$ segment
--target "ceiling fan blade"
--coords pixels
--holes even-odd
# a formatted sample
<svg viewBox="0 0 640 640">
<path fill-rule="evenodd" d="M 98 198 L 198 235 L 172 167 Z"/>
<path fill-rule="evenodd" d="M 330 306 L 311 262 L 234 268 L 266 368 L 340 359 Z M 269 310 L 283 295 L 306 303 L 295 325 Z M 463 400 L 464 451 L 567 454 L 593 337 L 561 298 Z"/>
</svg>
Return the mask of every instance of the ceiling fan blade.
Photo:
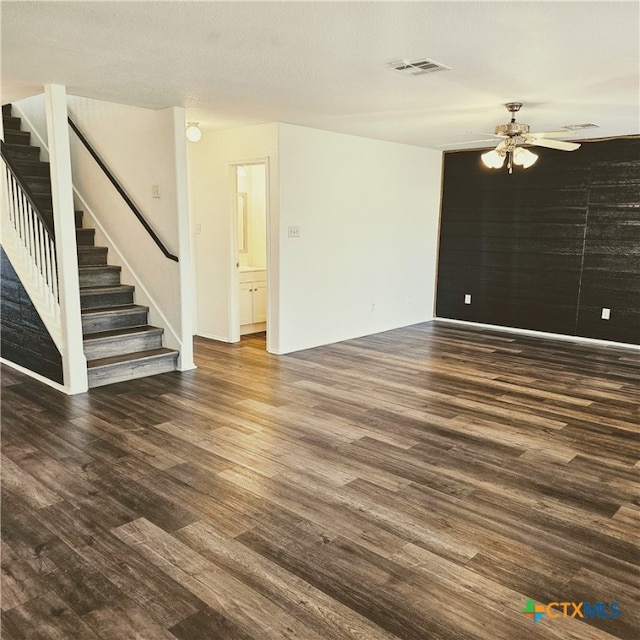
<svg viewBox="0 0 640 640">
<path fill-rule="evenodd" d="M 577 143 L 569 142 L 558 140 L 538 138 L 533 137 L 531 138 L 527 138 L 527 142 L 532 145 L 565 151 L 573 151 L 579 148 L 581 145 Z"/>
<path fill-rule="evenodd" d="M 535 132 L 526 135 L 535 138 L 556 138 L 575 137 L 575 132 L 568 130 L 561 130 L 557 131 Z"/>
<path fill-rule="evenodd" d="M 437 147 L 444 147 L 461 146 L 478 143 L 483 142 L 494 142 L 495 138 L 491 139 L 486 139 L 470 140 L 462 142 L 456 142 L 448 143 L 437 145 Z"/>
</svg>

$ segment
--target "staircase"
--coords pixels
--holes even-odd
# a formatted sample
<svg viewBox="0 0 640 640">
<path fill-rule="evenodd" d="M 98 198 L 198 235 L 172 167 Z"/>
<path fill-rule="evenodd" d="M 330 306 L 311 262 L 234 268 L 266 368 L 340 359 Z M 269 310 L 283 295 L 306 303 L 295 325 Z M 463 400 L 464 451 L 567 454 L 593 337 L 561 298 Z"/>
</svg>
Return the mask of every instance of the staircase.
<svg viewBox="0 0 640 640">
<path fill-rule="evenodd" d="M 95 246 L 94 229 L 83 227 L 83 211 L 75 211 L 75 218 L 84 349 L 88 368 L 88 383 L 90 388 L 176 370 L 178 352 L 162 347 L 163 329 L 148 325 L 148 307 L 134 304 L 135 287 L 121 284 L 120 267 L 107 264 L 107 247 Z M 54 228 L 49 163 L 39 161 L 40 147 L 31 145 L 30 132 L 21 131 L 21 119 L 11 115 L 11 105 L 3 105 L 2 110 L 5 143 L 24 180 L 30 189 L 49 229 L 53 233 Z"/>
</svg>

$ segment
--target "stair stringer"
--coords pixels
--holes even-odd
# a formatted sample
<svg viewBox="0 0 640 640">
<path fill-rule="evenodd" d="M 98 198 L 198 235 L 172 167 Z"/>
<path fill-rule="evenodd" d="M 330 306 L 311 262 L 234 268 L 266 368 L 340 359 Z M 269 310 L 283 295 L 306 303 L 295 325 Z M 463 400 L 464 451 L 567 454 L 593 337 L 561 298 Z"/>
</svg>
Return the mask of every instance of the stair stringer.
<svg viewBox="0 0 640 640">
<path fill-rule="evenodd" d="M 122 282 L 135 286 L 136 303 L 149 307 L 149 323 L 164 329 L 164 339 L 166 347 L 182 353 L 182 344 L 177 331 L 163 312 L 159 304 L 145 286 L 143 281 L 136 272 L 100 221 L 91 207 L 78 189 L 74 186 L 74 194 L 85 214 L 90 220 L 92 225 L 101 236 L 101 246 L 108 246 L 111 263 L 122 267 Z"/>
</svg>

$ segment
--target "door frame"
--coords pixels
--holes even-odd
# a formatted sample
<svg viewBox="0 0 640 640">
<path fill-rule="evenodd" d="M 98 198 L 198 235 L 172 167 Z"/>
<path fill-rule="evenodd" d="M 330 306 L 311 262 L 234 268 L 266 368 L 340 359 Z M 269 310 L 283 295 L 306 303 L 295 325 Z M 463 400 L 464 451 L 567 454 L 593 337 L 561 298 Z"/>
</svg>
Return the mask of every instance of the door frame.
<svg viewBox="0 0 640 640">
<path fill-rule="evenodd" d="M 270 345 L 270 335 L 277 321 L 275 307 L 272 303 L 272 293 L 275 289 L 271 286 L 272 272 L 271 249 L 273 245 L 271 235 L 271 212 L 270 171 L 269 156 L 232 161 L 227 164 L 228 180 L 230 228 L 230 273 L 231 273 L 228 302 L 229 342 L 240 342 L 239 297 L 239 263 L 237 223 L 237 168 L 241 166 L 248 166 L 263 165 L 265 169 L 265 200 L 266 248 L 267 315 L 267 351 L 271 352 Z"/>
</svg>

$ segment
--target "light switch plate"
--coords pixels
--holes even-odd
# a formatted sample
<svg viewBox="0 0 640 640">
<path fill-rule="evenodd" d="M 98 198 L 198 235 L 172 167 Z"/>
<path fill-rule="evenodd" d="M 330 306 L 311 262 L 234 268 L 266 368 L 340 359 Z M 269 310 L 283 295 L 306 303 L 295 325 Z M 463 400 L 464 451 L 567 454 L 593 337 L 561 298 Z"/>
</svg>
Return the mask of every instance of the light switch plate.
<svg viewBox="0 0 640 640">
<path fill-rule="evenodd" d="M 288 229 L 288 237 L 291 238 L 299 238 L 300 236 L 300 227 L 298 226 L 289 226 Z"/>
<path fill-rule="evenodd" d="M 464 299 L 464 303 L 467 304 L 471 304 L 471 294 L 465 294 Z"/>
<path fill-rule="evenodd" d="M 610 318 L 610 309 L 608 308 L 602 308 L 601 317 L 601 319 L 605 320 L 609 320 Z"/>
</svg>

